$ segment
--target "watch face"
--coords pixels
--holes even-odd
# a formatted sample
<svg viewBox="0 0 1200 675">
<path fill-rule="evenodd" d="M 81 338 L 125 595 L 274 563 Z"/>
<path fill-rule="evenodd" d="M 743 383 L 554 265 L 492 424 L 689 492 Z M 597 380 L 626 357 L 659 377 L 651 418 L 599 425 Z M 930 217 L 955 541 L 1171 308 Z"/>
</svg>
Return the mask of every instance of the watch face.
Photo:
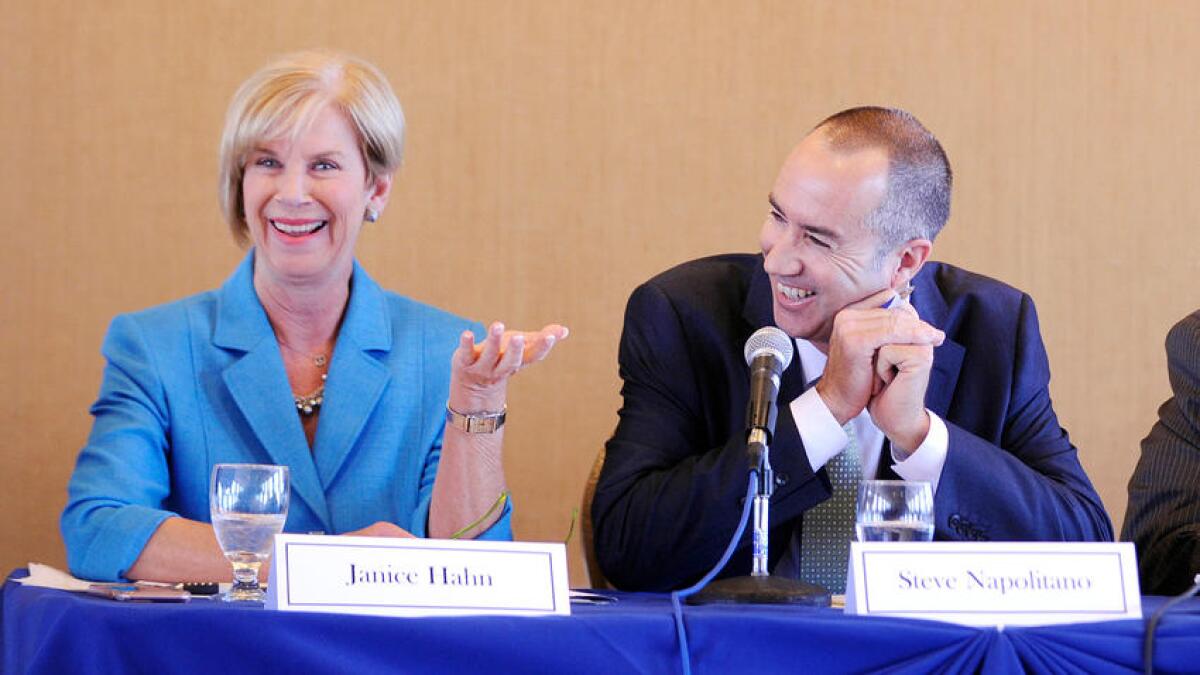
<svg viewBox="0 0 1200 675">
<path fill-rule="evenodd" d="M 504 424 L 506 417 L 506 409 L 498 413 L 489 413 L 478 415 L 465 415 L 454 410 L 447 406 L 446 419 L 449 424 L 467 433 L 493 433 Z"/>
</svg>

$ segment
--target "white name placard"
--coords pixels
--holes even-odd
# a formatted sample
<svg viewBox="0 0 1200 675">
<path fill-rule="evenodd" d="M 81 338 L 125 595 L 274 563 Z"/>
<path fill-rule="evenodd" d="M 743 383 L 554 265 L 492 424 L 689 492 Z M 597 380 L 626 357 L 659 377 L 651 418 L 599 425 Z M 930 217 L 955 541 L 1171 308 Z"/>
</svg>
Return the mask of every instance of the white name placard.
<svg viewBox="0 0 1200 675">
<path fill-rule="evenodd" d="M 528 615 L 571 614 L 564 544 L 557 543 L 499 542 L 283 534 L 276 536 L 266 603 L 269 609 L 402 616 L 488 614 Z"/>
<path fill-rule="evenodd" d="M 1136 559 L 1132 543 L 926 542 L 854 542 L 851 546 L 846 613 L 933 619 L 969 625 L 1038 625 L 1142 618 Z"/>
</svg>

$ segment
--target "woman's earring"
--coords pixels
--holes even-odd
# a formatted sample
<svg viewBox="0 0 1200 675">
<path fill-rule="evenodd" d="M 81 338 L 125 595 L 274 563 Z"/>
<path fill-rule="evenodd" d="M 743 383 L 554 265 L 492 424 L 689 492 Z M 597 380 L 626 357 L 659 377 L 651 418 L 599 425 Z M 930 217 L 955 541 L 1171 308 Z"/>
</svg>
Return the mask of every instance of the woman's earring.
<svg viewBox="0 0 1200 675">
<path fill-rule="evenodd" d="M 379 217 L 379 213 L 375 209 L 368 207 L 365 212 L 364 216 L 364 220 L 367 222 L 373 223 L 377 221 Z"/>
</svg>

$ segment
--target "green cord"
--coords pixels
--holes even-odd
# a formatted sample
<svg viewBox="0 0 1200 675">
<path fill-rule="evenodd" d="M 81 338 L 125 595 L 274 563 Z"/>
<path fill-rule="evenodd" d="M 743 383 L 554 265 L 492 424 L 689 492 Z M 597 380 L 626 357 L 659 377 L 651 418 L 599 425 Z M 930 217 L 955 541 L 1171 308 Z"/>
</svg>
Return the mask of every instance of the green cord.
<svg viewBox="0 0 1200 675">
<path fill-rule="evenodd" d="M 572 508 L 572 514 L 568 532 L 564 540 L 564 544 L 568 544 L 572 538 L 575 531 L 577 521 L 579 514 L 579 507 Z"/>
<path fill-rule="evenodd" d="M 452 534 L 449 539 L 461 539 L 465 534 L 485 521 L 497 511 L 497 509 L 502 508 L 507 502 L 509 495 L 508 491 L 503 491 L 489 509 L 481 517 Z"/>
</svg>

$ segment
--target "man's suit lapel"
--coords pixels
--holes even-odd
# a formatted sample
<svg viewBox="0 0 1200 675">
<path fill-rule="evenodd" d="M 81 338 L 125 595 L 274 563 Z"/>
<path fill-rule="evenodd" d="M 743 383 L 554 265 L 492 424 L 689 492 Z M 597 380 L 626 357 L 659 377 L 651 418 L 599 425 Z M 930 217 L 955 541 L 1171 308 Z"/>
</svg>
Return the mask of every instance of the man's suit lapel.
<svg viewBox="0 0 1200 675">
<path fill-rule="evenodd" d="M 947 338 L 942 344 L 934 349 L 934 362 L 926 395 L 926 407 L 945 420 L 948 413 L 965 353 L 965 347 Z M 912 303 L 922 319 L 937 328 L 946 330 L 949 310 L 944 298 L 936 283 L 937 263 L 928 263 L 915 278 Z"/>
<path fill-rule="evenodd" d="M 332 529 L 327 503 L 294 405 L 281 355 L 265 312 L 253 288 L 253 252 L 251 252 L 220 291 L 218 314 L 213 340 L 216 347 L 244 353 L 222 372 L 222 377 L 232 398 L 274 464 L 289 466 L 292 491 L 308 505 L 328 530 Z"/>
<path fill-rule="evenodd" d="M 783 438 L 794 439 L 782 446 L 773 446 L 772 451 L 803 452 L 803 443 L 796 431 L 798 427 L 792 416 L 790 402 L 802 394 L 808 386 L 800 358 L 794 352 L 791 362 L 781 375 L 777 405 L 776 440 Z M 794 520 L 777 523 L 770 531 L 771 540 L 775 543 L 769 556 L 772 573 L 790 578 L 799 578 L 799 535 L 803 516 Z M 743 317 L 753 331 L 766 326 L 775 326 L 771 283 L 762 266 L 763 260 L 760 254 L 756 259 L 756 268 L 751 276 L 743 310 Z"/>
<path fill-rule="evenodd" d="M 372 352 L 390 352 L 393 348 L 389 307 L 382 291 L 355 262 L 351 295 L 331 362 L 325 397 L 314 445 L 314 452 L 321 484 L 327 487 L 332 484 L 364 429 L 371 414 L 379 402 L 390 379 L 390 371 Z M 420 373 L 421 345 L 408 345 L 398 353 L 398 358 L 413 362 L 398 365 L 402 372 Z M 404 392 L 413 397 L 413 406 L 419 399 L 421 382 L 405 383 Z"/>
</svg>

